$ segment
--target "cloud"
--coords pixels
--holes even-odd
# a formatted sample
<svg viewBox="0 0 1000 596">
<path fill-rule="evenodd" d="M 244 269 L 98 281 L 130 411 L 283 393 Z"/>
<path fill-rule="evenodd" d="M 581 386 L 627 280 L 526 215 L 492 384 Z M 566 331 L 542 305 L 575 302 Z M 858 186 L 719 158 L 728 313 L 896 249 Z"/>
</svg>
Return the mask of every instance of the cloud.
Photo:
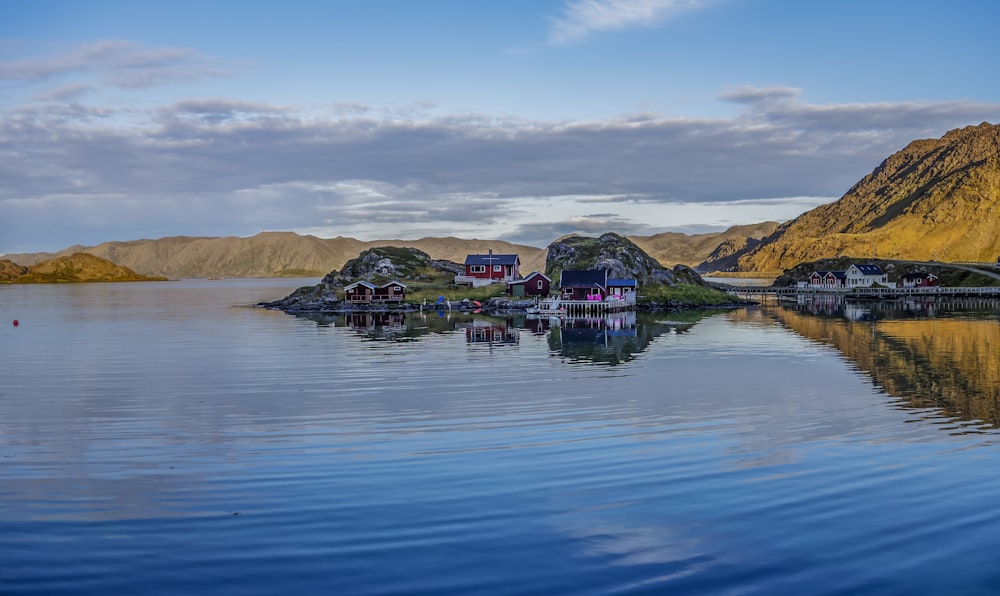
<svg viewBox="0 0 1000 596">
<path fill-rule="evenodd" d="M 706 0 L 573 0 L 567 3 L 562 14 L 553 21 L 548 42 L 554 45 L 565 45 L 578 42 L 595 32 L 621 30 L 633 27 L 646 27 L 653 26 L 684 13 L 703 8 L 713 2 Z"/>
<path fill-rule="evenodd" d="M 623 235 L 650 235 L 660 232 L 661 228 L 642 223 L 636 222 L 612 213 L 592 214 L 559 221 L 536 223 L 525 223 L 518 226 L 511 232 L 504 234 L 503 239 L 512 242 L 540 246 L 544 246 L 557 238 L 568 235 L 578 235 L 595 237 L 610 231 Z"/>
<path fill-rule="evenodd" d="M 914 139 L 940 137 L 946 130 L 980 122 L 1000 112 L 1000 105 L 971 102 L 815 105 L 804 102 L 797 91 L 780 88 L 733 91 L 723 97 L 747 107 L 732 118 L 694 119 L 647 116 L 572 123 L 495 118 L 487 115 L 380 117 L 369 106 L 330 106 L 329 111 L 218 99 L 187 100 L 149 110 L 50 104 L 0 109 L 0 226 L 1 252 L 21 250 L 51 229 L 56 249 L 78 242 L 183 234 L 250 234 L 269 229 L 325 230 L 366 238 L 436 234 L 500 237 L 544 245 L 559 234 L 613 231 L 644 235 L 699 223 L 716 226 L 791 217 L 825 199 L 835 199 L 888 156 Z"/>
<path fill-rule="evenodd" d="M 54 55 L 33 57 L 11 61 L 0 61 L 0 82 L 38 83 L 78 75 L 94 76 L 105 85 L 122 88 L 146 88 L 158 85 L 181 82 L 192 82 L 208 77 L 225 76 L 229 73 L 211 60 L 193 49 L 181 48 L 149 48 L 133 42 L 122 40 L 103 40 L 79 45 L 71 50 Z"/>
</svg>

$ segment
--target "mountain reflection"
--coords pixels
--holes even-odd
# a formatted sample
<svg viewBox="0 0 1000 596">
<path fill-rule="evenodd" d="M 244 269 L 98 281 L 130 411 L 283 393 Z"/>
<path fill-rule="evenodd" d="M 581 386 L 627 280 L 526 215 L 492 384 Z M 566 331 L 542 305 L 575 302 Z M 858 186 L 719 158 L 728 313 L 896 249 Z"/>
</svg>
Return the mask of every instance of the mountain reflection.
<svg viewBox="0 0 1000 596">
<path fill-rule="evenodd" d="M 870 376 L 873 381 L 907 408 L 932 408 L 949 417 L 968 421 L 983 421 L 995 427 L 1000 425 L 1000 302 L 978 300 L 974 301 L 879 303 L 832 303 L 820 306 L 809 304 L 747 312 L 746 316 L 769 316 L 804 337 L 833 346 Z"/>
</svg>

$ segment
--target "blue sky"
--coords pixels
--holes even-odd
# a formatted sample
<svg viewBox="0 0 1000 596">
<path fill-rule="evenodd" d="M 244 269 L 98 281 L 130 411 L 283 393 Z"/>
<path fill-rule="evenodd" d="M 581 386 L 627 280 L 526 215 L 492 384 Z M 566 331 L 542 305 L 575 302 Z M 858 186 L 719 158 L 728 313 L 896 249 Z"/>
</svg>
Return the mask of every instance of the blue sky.
<svg viewBox="0 0 1000 596">
<path fill-rule="evenodd" d="M 990 1 L 619 0 L 288 2 L 5 2 L 0 7 L 0 253 L 58 250 L 74 244 L 180 235 L 243 236 L 273 230 L 366 239 L 435 236 L 497 238 L 542 246 L 564 233 L 696 233 L 767 220 L 782 221 L 837 198 L 890 154 L 917 138 L 938 137 L 955 127 L 1000 121 L 1000 81 L 996 76 L 998 4 Z"/>
</svg>

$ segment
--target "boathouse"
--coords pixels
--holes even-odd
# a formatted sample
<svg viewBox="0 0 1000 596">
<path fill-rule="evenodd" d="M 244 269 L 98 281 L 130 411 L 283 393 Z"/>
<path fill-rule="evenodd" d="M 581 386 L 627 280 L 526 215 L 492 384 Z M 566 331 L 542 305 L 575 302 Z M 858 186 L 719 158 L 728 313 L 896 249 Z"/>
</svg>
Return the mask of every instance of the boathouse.
<svg viewBox="0 0 1000 596">
<path fill-rule="evenodd" d="M 603 300 L 608 293 L 607 286 L 607 270 L 563 270 L 560 275 L 560 287 L 562 298 L 566 300 Z"/>
<path fill-rule="evenodd" d="M 507 282 L 507 294 L 513 297 L 543 296 L 548 296 L 551 288 L 551 279 L 543 274 L 536 271 L 533 271 L 523 278 L 512 280 Z"/>
<path fill-rule="evenodd" d="M 376 289 L 375 285 L 367 281 L 362 280 L 352 283 L 344 288 L 345 294 L 345 301 L 349 303 L 368 303 L 372 302 Z"/>
<path fill-rule="evenodd" d="M 385 284 L 376 287 L 373 294 L 372 300 L 376 302 L 399 302 L 404 300 L 406 294 L 407 286 L 401 282 L 393 280 Z"/>
</svg>

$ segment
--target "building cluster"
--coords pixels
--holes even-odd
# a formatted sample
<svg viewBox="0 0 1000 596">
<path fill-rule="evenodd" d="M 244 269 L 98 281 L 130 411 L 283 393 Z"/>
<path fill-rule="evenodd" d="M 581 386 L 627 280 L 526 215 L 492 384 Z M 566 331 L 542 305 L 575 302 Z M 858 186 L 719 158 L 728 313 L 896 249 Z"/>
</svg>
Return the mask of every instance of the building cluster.
<svg viewBox="0 0 1000 596">
<path fill-rule="evenodd" d="M 807 282 L 800 282 L 800 286 L 814 288 L 837 289 L 866 288 L 876 286 L 891 288 L 897 287 L 896 282 L 889 282 L 887 274 L 877 265 L 869 263 L 867 264 L 853 264 L 845 271 L 813 271 Z M 934 274 L 922 272 L 907 273 L 902 279 L 902 287 L 928 287 L 937 285 L 938 279 Z"/>
<path fill-rule="evenodd" d="M 485 255 L 478 254 L 466 256 L 464 274 L 456 276 L 455 283 L 459 285 L 468 285 L 476 287 L 498 283 L 506 283 L 508 295 L 515 298 L 542 297 L 549 297 L 553 288 L 553 280 L 542 273 L 533 271 L 523 277 L 520 273 L 520 262 L 517 254 L 495 254 L 491 251 Z M 558 285 L 560 298 L 564 300 L 585 301 L 599 301 L 611 299 L 634 300 L 638 285 L 635 279 L 609 279 L 606 270 L 565 270 L 561 272 Z"/>
<path fill-rule="evenodd" d="M 506 293 L 513 298 L 547 298 L 552 294 L 554 287 L 553 280 L 536 270 L 522 276 L 520 272 L 520 262 L 518 254 L 495 254 L 491 252 L 485 255 L 471 254 L 466 257 L 463 273 L 455 276 L 455 284 L 477 287 L 501 283 L 506 284 Z M 563 300 L 582 301 L 624 300 L 635 303 L 637 284 L 635 279 L 609 279 L 606 270 L 563 270 L 558 285 L 558 296 Z M 363 304 L 401 302 L 406 298 L 407 286 L 399 280 L 393 280 L 381 285 L 361 280 L 344 287 L 344 301 L 350 304 Z"/>
</svg>

